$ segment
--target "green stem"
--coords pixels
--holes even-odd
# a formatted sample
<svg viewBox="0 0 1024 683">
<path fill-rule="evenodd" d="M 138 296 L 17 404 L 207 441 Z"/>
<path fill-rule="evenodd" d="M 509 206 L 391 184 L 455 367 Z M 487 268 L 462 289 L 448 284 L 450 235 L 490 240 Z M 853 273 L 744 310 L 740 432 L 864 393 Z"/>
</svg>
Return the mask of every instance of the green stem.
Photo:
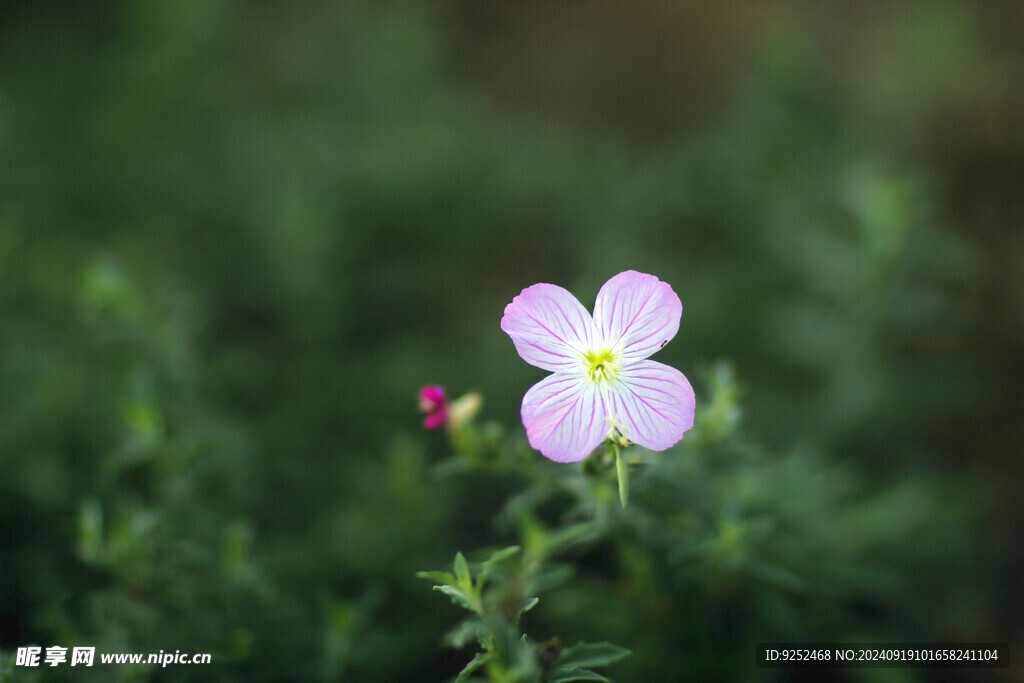
<svg viewBox="0 0 1024 683">
<path fill-rule="evenodd" d="M 619 444 L 612 440 L 612 445 L 614 450 L 617 474 L 618 475 L 619 493 L 620 501 L 623 509 L 627 509 L 629 484 L 628 475 L 628 470 L 621 451 Z"/>
</svg>

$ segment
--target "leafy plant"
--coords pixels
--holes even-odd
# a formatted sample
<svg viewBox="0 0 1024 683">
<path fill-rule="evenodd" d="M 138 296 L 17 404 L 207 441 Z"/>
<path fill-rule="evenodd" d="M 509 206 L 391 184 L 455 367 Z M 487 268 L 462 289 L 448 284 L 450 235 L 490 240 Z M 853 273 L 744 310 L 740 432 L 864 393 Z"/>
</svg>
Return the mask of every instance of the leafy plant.
<svg viewBox="0 0 1024 683">
<path fill-rule="evenodd" d="M 519 618 L 538 604 L 539 598 L 533 597 L 523 600 L 509 594 L 508 585 L 521 585 L 526 581 L 522 572 L 510 571 L 506 563 L 520 554 L 520 546 L 512 546 L 494 552 L 473 571 L 461 552 L 456 554 L 452 572 L 442 571 L 418 572 L 417 577 L 437 582 L 433 589 L 448 595 L 453 603 L 475 614 L 448 634 L 447 639 L 454 647 L 464 646 L 473 636 L 482 648 L 455 678 L 456 683 L 475 680 L 471 674 L 482 668 L 490 681 L 565 683 L 569 681 L 605 681 L 610 680 L 591 669 L 607 666 L 630 654 L 629 650 L 607 643 L 579 643 L 563 651 L 557 640 L 538 643 L 519 633 Z M 485 586 L 496 579 L 502 582 L 486 593 Z"/>
</svg>

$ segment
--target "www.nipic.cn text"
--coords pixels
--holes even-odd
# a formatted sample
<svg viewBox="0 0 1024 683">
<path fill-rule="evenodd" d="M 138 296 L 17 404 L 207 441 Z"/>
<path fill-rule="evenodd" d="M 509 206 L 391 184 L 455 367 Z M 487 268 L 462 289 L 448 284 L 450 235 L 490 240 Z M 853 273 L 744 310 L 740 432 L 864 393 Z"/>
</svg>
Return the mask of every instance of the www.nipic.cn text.
<svg viewBox="0 0 1024 683">
<path fill-rule="evenodd" d="M 15 666 L 32 667 L 46 666 L 55 667 L 62 665 L 90 667 L 97 663 L 96 658 L 95 647 L 72 647 L 52 646 L 45 648 L 38 646 L 28 646 L 17 648 Z M 207 653 L 183 653 L 179 650 L 168 652 L 161 650 L 157 653 L 100 653 L 98 664 L 149 664 L 164 667 L 170 665 L 211 664 L 211 655 Z"/>
</svg>

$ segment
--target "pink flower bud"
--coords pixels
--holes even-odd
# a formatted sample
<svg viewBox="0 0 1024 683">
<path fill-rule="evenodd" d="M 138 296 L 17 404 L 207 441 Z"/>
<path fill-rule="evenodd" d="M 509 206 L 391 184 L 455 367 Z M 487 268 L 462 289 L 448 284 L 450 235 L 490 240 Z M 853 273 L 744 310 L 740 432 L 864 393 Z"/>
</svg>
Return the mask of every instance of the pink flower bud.
<svg viewBox="0 0 1024 683">
<path fill-rule="evenodd" d="M 426 416 L 424 423 L 425 429 L 435 430 L 445 425 L 448 418 L 448 403 L 444 389 L 437 386 L 426 386 L 419 391 L 419 408 Z"/>
</svg>

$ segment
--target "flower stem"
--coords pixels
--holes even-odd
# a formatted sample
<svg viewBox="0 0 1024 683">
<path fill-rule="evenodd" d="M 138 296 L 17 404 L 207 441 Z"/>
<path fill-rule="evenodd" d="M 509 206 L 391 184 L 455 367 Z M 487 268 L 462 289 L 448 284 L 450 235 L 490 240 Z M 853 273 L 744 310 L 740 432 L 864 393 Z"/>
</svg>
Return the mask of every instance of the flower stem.
<svg viewBox="0 0 1024 683">
<path fill-rule="evenodd" d="M 619 489 L 619 497 L 623 509 L 627 509 L 629 484 L 628 475 L 628 470 L 622 454 L 620 446 L 617 442 L 612 441 L 612 445 L 614 450 Z"/>
</svg>

